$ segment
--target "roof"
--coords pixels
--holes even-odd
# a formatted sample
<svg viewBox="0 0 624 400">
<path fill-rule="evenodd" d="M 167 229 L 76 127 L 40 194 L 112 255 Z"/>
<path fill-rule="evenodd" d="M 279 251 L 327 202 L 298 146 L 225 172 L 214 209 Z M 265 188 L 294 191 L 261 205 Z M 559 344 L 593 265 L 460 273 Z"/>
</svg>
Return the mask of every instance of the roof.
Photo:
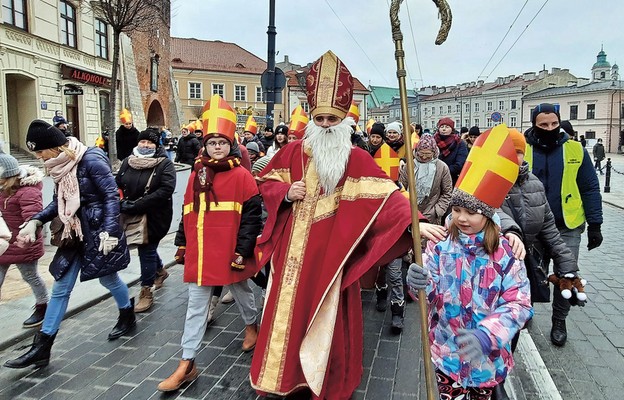
<svg viewBox="0 0 624 400">
<path fill-rule="evenodd" d="M 305 81 L 301 82 L 301 86 L 297 80 L 297 74 L 302 73 L 305 78 L 309 69 L 308 67 L 303 67 L 302 69 L 296 70 L 286 71 L 285 74 L 287 81 L 287 87 L 301 87 L 305 85 Z M 368 92 L 368 89 L 355 77 L 353 77 L 354 91 L 364 92 Z"/>
<path fill-rule="evenodd" d="M 173 68 L 201 70 L 223 72 L 230 72 L 248 74 L 256 74 L 260 75 L 266 69 L 267 65 L 265 61 L 234 43 L 218 41 L 199 40 L 192 38 L 181 38 L 171 37 L 171 56 L 172 60 L 171 64 Z"/>
<path fill-rule="evenodd" d="M 466 97 L 470 96 L 481 95 L 485 91 L 493 88 L 497 86 L 496 84 L 492 82 L 488 83 L 484 83 L 481 87 L 468 87 L 463 90 L 460 90 L 458 94 L 457 91 L 453 90 L 438 94 L 429 96 L 423 99 L 422 101 L 433 101 L 446 99 L 458 97 Z M 497 85 L 502 86 L 504 85 Z"/>
<path fill-rule="evenodd" d="M 397 88 L 378 86 L 374 86 L 370 85 L 369 87 L 371 94 L 372 101 L 369 106 L 379 106 L 382 104 L 392 104 L 393 98 L 400 95 L 399 89 Z M 414 96 L 416 94 L 414 90 L 408 89 L 407 91 L 408 95 Z"/>
<path fill-rule="evenodd" d="M 524 96 L 523 99 L 527 99 L 547 97 L 558 96 L 591 92 L 610 90 L 622 90 L 624 87 L 624 81 L 612 81 L 608 81 L 594 82 L 580 86 L 575 85 L 564 87 L 556 87 L 544 89 Z"/>
</svg>

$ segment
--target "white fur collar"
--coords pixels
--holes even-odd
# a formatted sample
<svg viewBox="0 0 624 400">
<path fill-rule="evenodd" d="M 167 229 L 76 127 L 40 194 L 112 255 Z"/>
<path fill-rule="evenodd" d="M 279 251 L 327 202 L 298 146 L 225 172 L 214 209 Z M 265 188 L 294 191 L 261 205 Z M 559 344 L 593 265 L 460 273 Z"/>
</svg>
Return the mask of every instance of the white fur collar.
<svg viewBox="0 0 624 400">
<path fill-rule="evenodd" d="M 20 166 L 21 174 L 22 177 L 20 182 L 20 186 L 34 186 L 42 182 L 44 175 L 40 168 L 33 166 L 25 165 L 27 166 Z"/>
</svg>

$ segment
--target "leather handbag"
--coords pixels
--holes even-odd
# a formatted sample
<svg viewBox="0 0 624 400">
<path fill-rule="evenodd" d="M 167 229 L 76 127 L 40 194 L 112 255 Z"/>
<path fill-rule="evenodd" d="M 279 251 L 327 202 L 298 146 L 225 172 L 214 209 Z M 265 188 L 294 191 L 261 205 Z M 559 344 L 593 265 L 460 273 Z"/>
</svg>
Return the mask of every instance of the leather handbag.
<svg viewBox="0 0 624 400">
<path fill-rule="evenodd" d="M 145 214 L 131 215 L 120 213 L 120 224 L 126 235 L 127 245 L 142 245 L 148 243 L 148 232 L 147 215 Z M 156 169 L 154 168 L 147 182 L 144 192 L 144 196 L 148 193 L 150 185 Z"/>
<path fill-rule="evenodd" d="M 68 238 L 62 239 L 61 240 L 64 229 L 64 224 L 57 215 L 50 223 L 50 234 L 51 232 L 50 244 L 59 248 L 75 248 L 79 246 L 81 242 L 80 240 L 73 230 Z"/>
<path fill-rule="evenodd" d="M 528 249 L 524 260 L 528 278 L 530 283 L 531 295 L 531 299 L 532 303 L 550 303 L 550 287 L 547 279 L 548 273 L 548 265 L 545 266 L 544 259 L 539 250 L 533 245 Z"/>
</svg>

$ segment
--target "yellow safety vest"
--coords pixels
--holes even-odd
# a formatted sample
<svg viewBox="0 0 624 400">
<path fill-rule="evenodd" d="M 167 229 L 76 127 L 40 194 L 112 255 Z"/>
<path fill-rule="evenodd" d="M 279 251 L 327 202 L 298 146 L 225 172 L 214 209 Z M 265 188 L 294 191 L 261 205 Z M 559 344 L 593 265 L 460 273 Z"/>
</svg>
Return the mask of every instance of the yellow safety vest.
<svg viewBox="0 0 624 400">
<path fill-rule="evenodd" d="M 583 205 L 577 183 L 577 177 L 578 171 L 582 163 L 584 155 L 584 151 L 581 143 L 571 140 L 567 140 L 563 145 L 563 156 L 564 162 L 563 175 L 561 185 L 561 192 L 562 210 L 565 224 L 570 229 L 576 228 L 585 222 L 585 217 Z M 529 169 L 532 171 L 533 167 L 532 163 L 533 159 L 532 146 L 527 143 L 525 154 L 525 159 L 529 165 Z"/>
</svg>

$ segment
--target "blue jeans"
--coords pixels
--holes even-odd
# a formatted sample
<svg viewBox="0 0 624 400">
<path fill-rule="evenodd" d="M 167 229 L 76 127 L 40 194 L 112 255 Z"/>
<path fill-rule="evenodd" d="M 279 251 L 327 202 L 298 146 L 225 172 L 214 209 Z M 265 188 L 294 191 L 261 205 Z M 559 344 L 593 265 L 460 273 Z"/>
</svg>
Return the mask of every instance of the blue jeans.
<svg viewBox="0 0 624 400">
<path fill-rule="evenodd" d="M 64 275 L 53 284 L 51 297 L 47 307 L 41 331 L 48 335 L 53 335 L 57 333 L 66 311 L 71 293 L 74 287 L 81 268 L 80 261 L 80 257 L 75 257 L 74 261 Z M 120 309 L 130 307 L 130 302 L 128 288 L 126 284 L 120 279 L 117 273 L 113 273 L 99 278 L 100 283 L 110 291 Z"/>
<path fill-rule="evenodd" d="M 153 286 L 157 269 L 162 268 L 163 264 L 161 259 L 157 252 L 159 242 L 154 243 L 149 243 L 137 246 L 141 268 L 141 285 L 150 287 Z"/>
</svg>

